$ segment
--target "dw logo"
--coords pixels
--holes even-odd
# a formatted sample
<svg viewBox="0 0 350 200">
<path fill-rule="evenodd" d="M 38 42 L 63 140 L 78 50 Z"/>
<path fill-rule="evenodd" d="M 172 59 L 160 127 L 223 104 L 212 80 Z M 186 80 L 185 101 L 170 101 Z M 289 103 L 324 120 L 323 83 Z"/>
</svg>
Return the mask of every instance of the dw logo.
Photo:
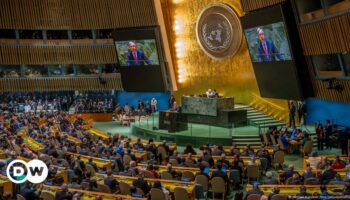
<svg viewBox="0 0 350 200">
<path fill-rule="evenodd" d="M 13 160 L 8 166 L 6 170 L 7 176 L 13 183 L 19 184 L 23 183 L 28 180 L 28 181 L 36 184 L 44 182 L 48 175 L 48 168 L 44 162 L 40 160 L 35 159 L 27 163 L 25 161 L 21 160 Z"/>
</svg>

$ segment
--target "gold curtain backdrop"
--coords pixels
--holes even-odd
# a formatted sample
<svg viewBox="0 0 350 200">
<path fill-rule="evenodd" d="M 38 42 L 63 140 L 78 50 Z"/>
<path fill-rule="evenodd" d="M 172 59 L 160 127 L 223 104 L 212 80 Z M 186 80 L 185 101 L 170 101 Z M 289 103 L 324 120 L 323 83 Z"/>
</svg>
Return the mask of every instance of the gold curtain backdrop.
<svg viewBox="0 0 350 200">
<path fill-rule="evenodd" d="M 210 4 L 217 3 L 225 3 L 235 10 L 239 17 L 244 14 L 239 0 L 225 0 L 221 1 L 209 0 L 195 0 L 191 1 L 183 0 L 162 0 L 163 9 L 168 9 L 163 11 L 167 24 L 171 41 L 174 54 L 174 61 L 177 74 L 178 86 L 178 90 L 174 93 L 177 100 L 180 101 L 182 95 L 195 94 L 203 94 L 208 88 L 217 90 L 221 95 L 234 97 L 235 101 L 248 104 L 252 102 L 252 93 L 259 94 L 259 90 L 257 84 L 249 54 L 248 48 L 244 36 L 242 39 L 242 43 L 238 52 L 232 57 L 221 61 L 215 60 L 206 55 L 201 49 L 197 41 L 195 28 L 197 19 L 201 11 Z M 268 100 L 281 106 L 286 107 L 286 101 L 282 100 Z"/>
</svg>

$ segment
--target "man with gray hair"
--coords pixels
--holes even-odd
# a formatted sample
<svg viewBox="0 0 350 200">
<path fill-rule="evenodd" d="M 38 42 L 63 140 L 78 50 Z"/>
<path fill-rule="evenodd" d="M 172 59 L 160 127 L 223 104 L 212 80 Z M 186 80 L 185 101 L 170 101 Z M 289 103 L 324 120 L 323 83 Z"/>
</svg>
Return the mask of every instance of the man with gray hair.
<svg viewBox="0 0 350 200">
<path fill-rule="evenodd" d="M 277 179 L 273 178 L 273 175 L 271 171 L 267 171 L 266 174 L 267 179 L 264 181 L 264 184 L 278 184 L 278 183 Z"/>
<path fill-rule="evenodd" d="M 130 41 L 128 44 L 129 48 L 128 54 L 127 57 L 127 65 L 130 66 L 142 66 L 146 64 L 149 65 L 151 65 L 151 62 L 145 55 L 141 50 L 137 50 L 137 46 L 135 42 Z"/>
<path fill-rule="evenodd" d="M 258 27 L 260 28 L 257 28 L 257 33 L 259 42 L 258 47 L 258 62 L 267 62 L 276 61 L 276 58 L 278 58 L 278 60 L 283 60 L 282 54 L 278 50 L 273 42 L 265 37 L 264 29 L 262 27 Z"/>
</svg>

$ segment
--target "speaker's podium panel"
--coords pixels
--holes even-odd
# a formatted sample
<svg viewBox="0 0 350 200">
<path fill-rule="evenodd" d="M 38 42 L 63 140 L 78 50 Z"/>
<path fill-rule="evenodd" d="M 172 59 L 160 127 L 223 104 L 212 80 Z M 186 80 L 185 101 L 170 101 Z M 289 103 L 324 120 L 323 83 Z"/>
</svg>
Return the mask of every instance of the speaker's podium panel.
<svg viewBox="0 0 350 200">
<path fill-rule="evenodd" d="M 187 116 L 181 113 L 173 111 L 160 111 L 159 114 L 159 129 L 169 130 L 167 131 L 170 132 L 176 132 L 186 130 L 188 129 L 187 122 Z"/>
<path fill-rule="evenodd" d="M 232 97 L 222 98 L 210 98 L 202 97 L 186 96 L 182 96 L 182 113 L 186 114 L 188 122 L 193 123 L 204 124 L 213 126 L 217 126 L 227 128 L 238 127 L 247 125 L 247 111 L 244 109 L 234 110 L 234 100 Z"/>
<path fill-rule="evenodd" d="M 218 116 L 218 111 L 225 109 L 233 109 L 234 107 L 234 100 L 232 97 L 226 98 L 209 98 L 205 97 L 187 96 L 183 96 L 182 99 L 182 113 L 187 114 L 207 115 L 208 116 Z"/>
</svg>

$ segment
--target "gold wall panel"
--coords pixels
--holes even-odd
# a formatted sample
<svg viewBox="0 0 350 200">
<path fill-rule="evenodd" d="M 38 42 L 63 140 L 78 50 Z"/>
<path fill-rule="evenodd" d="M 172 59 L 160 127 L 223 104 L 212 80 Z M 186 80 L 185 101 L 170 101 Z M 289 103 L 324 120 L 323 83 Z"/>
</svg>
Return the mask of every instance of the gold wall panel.
<svg viewBox="0 0 350 200">
<path fill-rule="evenodd" d="M 214 60 L 204 53 L 197 42 L 195 30 L 196 25 L 196 21 L 202 9 L 213 3 L 219 3 L 215 0 L 195 0 L 191 1 L 181 0 L 163 0 L 162 5 L 170 5 L 162 9 L 170 9 L 163 12 L 172 16 L 165 16 L 169 23 L 168 27 L 171 31 L 171 38 L 174 55 L 179 43 L 183 43 L 182 56 L 173 56 L 174 58 L 178 57 L 175 62 L 178 80 L 181 75 L 183 80 L 178 83 L 178 90 L 174 94 L 178 102 L 182 95 L 197 94 L 203 94 L 208 88 L 217 90 L 221 95 L 234 97 L 236 102 L 249 104 L 252 100 L 252 93 L 259 94 L 258 87 L 249 54 L 248 48 L 244 37 L 243 36 L 241 47 L 237 53 L 232 57 L 228 59 L 220 61 Z M 225 0 L 218 2 L 228 4 L 236 11 L 239 16 L 242 16 L 243 12 L 241 5 L 240 0 Z M 280 100 L 274 100 L 274 102 L 284 107 L 286 106 L 286 101 Z M 180 23 L 183 29 L 178 30 L 175 23 Z"/>
</svg>

